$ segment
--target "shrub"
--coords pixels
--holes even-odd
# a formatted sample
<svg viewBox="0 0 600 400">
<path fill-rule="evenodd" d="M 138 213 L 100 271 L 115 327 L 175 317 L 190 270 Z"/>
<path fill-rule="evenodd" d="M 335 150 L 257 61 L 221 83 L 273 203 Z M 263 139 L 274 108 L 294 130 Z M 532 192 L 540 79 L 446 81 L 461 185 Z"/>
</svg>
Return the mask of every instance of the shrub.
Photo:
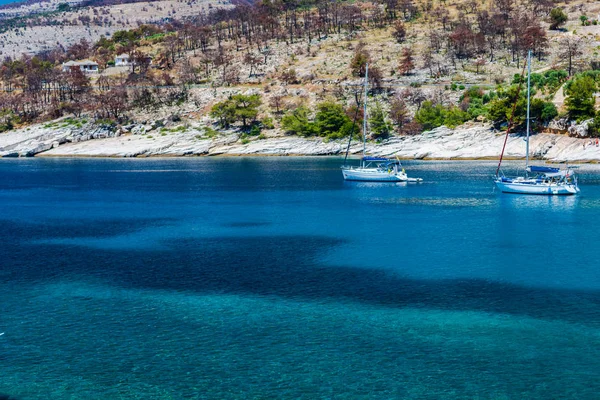
<svg viewBox="0 0 600 400">
<path fill-rule="evenodd" d="M 266 117 L 262 119 L 261 124 L 265 129 L 274 129 L 274 123 L 272 118 L 270 117 Z"/>
<path fill-rule="evenodd" d="M 557 7 L 557 8 L 552 9 L 550 13 L 550 29 L 555 30 L 559 29 L 560 26 L 566 23 L 567 19 L 568 19 L 567 15 L 562 9 Z"/>
<path fill-rule="evenodd" d="M 260 135 L 261 131 L 260 127 L 256 124 L 252 126 L 248 134 L 252 136 L 256 136 Z"/>
<path fill-rule="evenodd" d="M 467 121 L 470 117 L 468 113 L 455 106 L 445 107 L 440 104 L 434 104 L 430 101 L 425 101 L 422 106 L 415 115 L 415 121 L 422 125 L 424 130 L 430 130 L 440 126 L 444 125 L 450 128 L 453 128 Z"/>
<path fill-rule="evenodd" d="M 280 78 L 282 81 L 288 84 L 295 84 L 299 83 L 295 69 L 286 69 L 281 73 Z"/>
</svg>

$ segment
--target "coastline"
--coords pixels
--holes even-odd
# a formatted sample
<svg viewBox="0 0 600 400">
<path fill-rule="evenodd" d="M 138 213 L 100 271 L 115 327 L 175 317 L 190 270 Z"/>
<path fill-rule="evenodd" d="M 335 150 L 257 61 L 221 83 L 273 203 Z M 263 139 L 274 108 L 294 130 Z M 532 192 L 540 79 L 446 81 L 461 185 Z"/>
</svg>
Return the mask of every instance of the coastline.
<svg viewBox="0 0 600 400">
<path fill-rule="evenodd" d="M 237 132 L 224 132 L 213 138 L 202 137 L 194 130 L 141 133 L 119 129 L 85 126 L 81 127 L 39 125 L 0 134 L 0 157 L 97 158 L 212 157 L 228 157 L 343 156 L 346 151 L 348 140 L 327 141 L 323 138 L 306 138 L 295 136 L 272 136 L 265 138 L 253 138 L 243 141 Z M 443 126 L 419 135 L 394 137 L 379 143 L 369 142 L 366 147 L 367 153 L 374 156 L 391 157 L 408 160 L 498 160 L 504 141 L 504 133 L 494 130 L 490 125 L 475 123 L 452 129 Z M 538 133 L 530 138 L 530 158 L 553 163 L 575 162 L 580 163 L 600 163 L 600 147 L 595 145 L 595 140 L 587 138 L 581 139 L 558 134 Z M 504 158 L 508 160 L 524 160 L 525 144 L 522 135 L 513 134 L 508 137 Z M 353 142 L 349 150 L 349 156 L 356 157 L 362 154 L 362 143 Z"/>
</svg>

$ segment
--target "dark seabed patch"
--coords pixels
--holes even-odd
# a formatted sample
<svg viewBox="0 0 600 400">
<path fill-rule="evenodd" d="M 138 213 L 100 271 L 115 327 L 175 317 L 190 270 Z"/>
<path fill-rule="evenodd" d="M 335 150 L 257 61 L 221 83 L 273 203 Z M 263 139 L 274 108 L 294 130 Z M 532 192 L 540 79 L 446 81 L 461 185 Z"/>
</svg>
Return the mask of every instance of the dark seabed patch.
<svg viewBox="0 0 600 400">
<path fill-rule="evenodd" d="M 221 225 L 225 227 L 238 228 L 243 228 L 260 227 L 272 225 L 268 222 L 261 222 L 255 221 L 257 222 L 249 221 L 239 221 L 241 222 L 237 222 L 225 223 Z"/>
<path fill-rule="evenodd" d="M 172 223 L 176 220 L 167 218 L 128 218 L 126 219 L 103 219 L 99 220 L 91 219 L 48 219 L 37 222 L 32 222 L 8 220 L 0 220 L 0 227 L 5 230 L 11 233 L 12 239 L 24 242 L 32 240 L 76 238 L 104 238 L 134 233 L 147 228 L 164 226 Z"/>
<path fill-rule="evenodd" d="M 269 236 L 251 237 L 241 236 L 200 239 L 180 239 L 166 241 L 166 250 L 143 251 L 137 250 L 90 250 L 86 247 L 39 244 L 19 244 L 2 252 L 4 279 L 25 282 L 46 282 L 71 276 L 88 276 L 118 287 L 186 291 L 202 294 L 211 293 L 243 294 L 314 300 L 332 299 L 398 308 L 411 307 L 459 311 L 470 310 L 528 316 L 536 318 L 574 322 L 595 326 L 600 324 L 600 291 L 551 288 L 535 288 L 478 279 L 423 280 L 407 278 L 385 270 L 340 266 L 324 266 L 319 263 L 319 257 L 345 241 L 317 236 Z"/>
</svg>

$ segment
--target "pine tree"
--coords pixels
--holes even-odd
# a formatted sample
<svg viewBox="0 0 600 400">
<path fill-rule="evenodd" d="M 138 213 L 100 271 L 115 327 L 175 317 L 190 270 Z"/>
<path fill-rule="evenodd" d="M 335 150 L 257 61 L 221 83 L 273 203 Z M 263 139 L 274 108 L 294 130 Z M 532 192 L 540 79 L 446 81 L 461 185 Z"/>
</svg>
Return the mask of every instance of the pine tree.
<svg viewBox="0 0 600 400">
<path fill-rule="evenodd" d="M 380 103 L 376 103 L 375 107 L 371 111 L 369 120 L 369 124 L 372 133 L 372 137 L 376 139 L 383 139 L 388 138 L 392 130 L 392 126 L 386 119 L 386 114 L 382 107 Z"/>
</svg>

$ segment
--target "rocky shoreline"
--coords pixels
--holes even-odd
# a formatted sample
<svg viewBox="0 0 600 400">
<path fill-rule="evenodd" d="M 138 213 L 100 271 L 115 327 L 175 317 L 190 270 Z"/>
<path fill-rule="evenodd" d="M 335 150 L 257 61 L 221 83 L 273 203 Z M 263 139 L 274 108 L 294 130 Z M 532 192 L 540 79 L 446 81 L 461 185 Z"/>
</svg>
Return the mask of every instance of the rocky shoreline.
<svg viewBox="0 0 600 400">
<path fill-rule="evenodd" d="M 0 157 L 169 157 L 194 156 L 311 156 L 342 155 L 346 152 L 347 140 L 329 141 L 319 138 L 307 138 L 281 135 L 242 138 L 239 132 L 222 132 L 216 135 L 213 130 L 210 138 L 201 127 L 164 128 L 138 125 L 120 127 L 100 126 L 63 123 L 59 121 L 51 124 L 37 125 L 0 134 Z M 367 143 L 367 152 L 372 155 L 398 157 L 404 159 L 491 159 L 499 156 L 504 140 L 504 134 L 495 130 L 490 126 L 478 123 L 451 129 L 440 127 L 416 136 L 395 137 L 379 143 Z M 541 133 L 532 136 L 530 142 L 531 157 L 550 162 L 600 162 L 600 147 L 596 146 L 595 139 L 569 137 L 565 135 Z M 522 135 L 509 135 L 504 157 L 516 159 L 525 157 L 525 142 Z M 350 148 L 350 154 L 361 154 L 362 143 L 353 142 Z"/>
</svg>

